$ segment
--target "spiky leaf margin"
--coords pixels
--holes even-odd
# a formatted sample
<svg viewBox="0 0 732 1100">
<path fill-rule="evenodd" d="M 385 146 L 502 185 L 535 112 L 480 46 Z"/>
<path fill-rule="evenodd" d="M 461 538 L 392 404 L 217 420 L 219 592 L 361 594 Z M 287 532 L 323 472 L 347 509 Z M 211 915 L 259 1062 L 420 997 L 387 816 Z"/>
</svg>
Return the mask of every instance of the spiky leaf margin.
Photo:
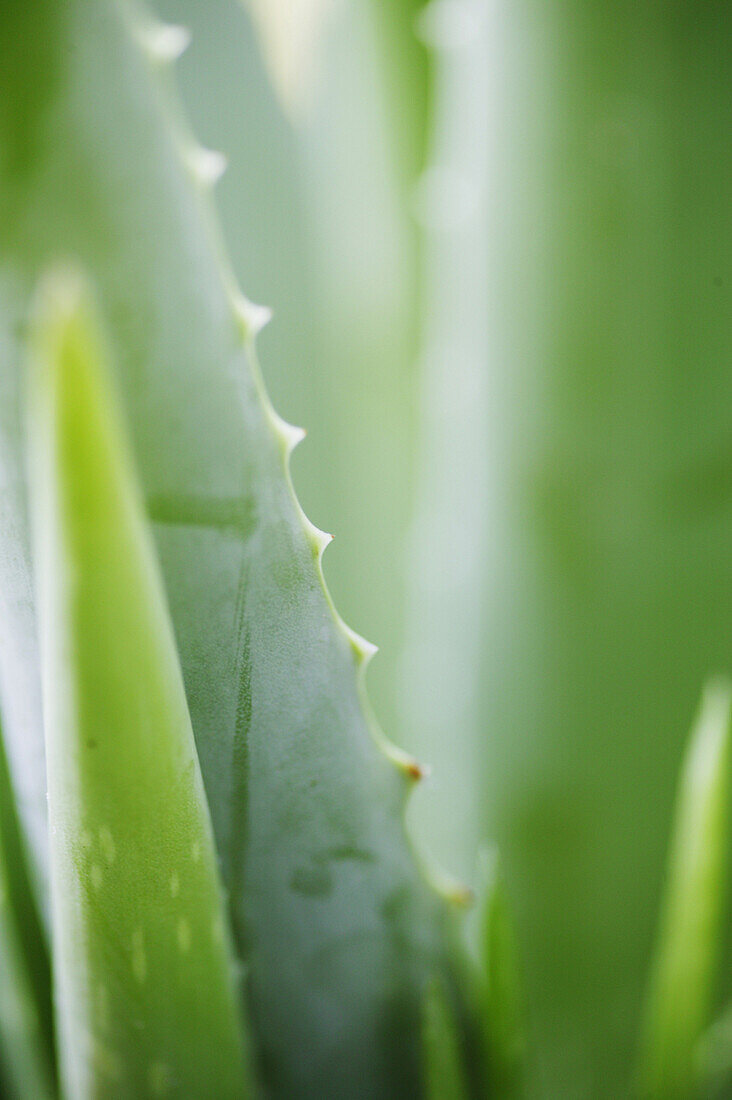
<svg viewBox="0 0 732 1100">
<path fill-rule="evenodd" d="M 345 627 L 333 610 L 323 582 L 319 559 L 327 539 L 305 519 L 292 492 L 287 460 L 301 433 L 282 422 L 268 403 L 257 364 L 253 337 L 266 316 L 241 295 L 220 239 L 209 193 L 225 162 L 193 141 L 177 105 L 171 63 L 187 41 L 183 32 L 107 3 L 54 5 L 49 1 L 31 15 L 15 2 L 4 21 L 5 80 L 14 94 L 2 98 L 2 219 L 8 227 L 1 316 L 10 365 L 0 383 L 10 403 L 3 430 L 8 489 L 0 504 L 9 535 L 0 554 L 0 587 L 27 584 L 26 534 L 15 522 L 24 508 L 17 409 L 18 316 L 39 266 L 60 249 L 76 255 L 99 283 L 101 303 L 121 358 L 119 374 L 150 514 L 154 520 L 197 744 L 240 952 L 249 960 L 252 1012 L 272 1096 L 411 1095 L 419 1072 L 419 992 L 427 974 L 445 966 L 440 905 L 418 873 L 401 824 L 406 795 L 420 769 L 384 742 L 368 714 L 362 677 L 372 649 Z M 16 774 L 27 779 L 23 808 L 29 825 L 44 814 L 34 760 L 22 760 L 26 745 L 37 747 L 40 729 L 8 723 Z M 25 592 L 23 607 L 4 633 L 0 667 L 3 694 L 14 695 L 10 664 L 33 624 Z M 31 37 L 45 64 L 29 71 L 22 43 Z"/>
</svg>

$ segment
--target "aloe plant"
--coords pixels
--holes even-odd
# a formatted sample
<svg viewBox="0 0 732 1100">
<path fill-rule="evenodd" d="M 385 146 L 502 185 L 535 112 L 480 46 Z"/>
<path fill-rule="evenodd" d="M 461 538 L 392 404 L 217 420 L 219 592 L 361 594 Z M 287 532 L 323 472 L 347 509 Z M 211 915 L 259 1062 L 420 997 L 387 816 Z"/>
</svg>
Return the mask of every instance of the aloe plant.
<svg viewBox="0 0 732 1100">
<path fill-rule="evenodd" d="M 684 705 L 711 663 L 725 664 L 727 551 L 722 520 L 714 551 L 699 534 L 661 535 L 653 488 L 669 474 L 669 500 L 687 500 L 662 445 L 678 435 L 677 391 L 701 407 L 714 386 L 726 322 L 692 304 L 701 380 L 681 382 L 683 355 L 655 390 L 654 357 L 668 350 L 664 292 L 613 204 L 622 183 L 651 245 L 665 236 L 654 202 L 670 179 L 682 186 L 695 146 L 692 125 L 666 103 L 667 71 L 684 71 L 690 113 L 706 119 L 720 13 L 695 23 L 625 3 L 618 21 L 601 5 L 488 5 L 476 0 L 436 0 L 417 23 L 437 74 L 428 170 L 416 196 L 422 230 L 405 219 L 410 180 L 423 161 L 428 101 L 424 47 L 407 30 L 422 4 L 310 3 L 313 51 L 282 75 L 283 3 L 164 3 L 168 15 L 186 10 L 208 44 L 183 80 L 195 113 L 232 135 L 233 166 L 220 224 L 214 192 L 227 158 L 200 144 L 177 86 L 189 32 L 128 0 L 8 2 L 0 19 L 0 355 L 0 710 L 7 767 L 0 755 L 0 1085 L 9 1097 L 467 1098 L 537 1096 L 689 1097 L 725 1076 L 725 1016 L 712 1025 L 721 949 L 729 789 L 727 689 L 710 694 L 682 776 L 665 903 L 644 1020 L 639 997 Z M 343 497 L 351 457 L 367 490 L 337 503 L 349 531 L 363 530 L 370 577 L 349 595 L 345 556 L 334 575 L 349 604 L 400 637 L 402 574 L 379 581 L 377 497 L 391 532 L 404 530 L 418 379 L 423 423 L 402 723 L 409 754 L 393 746 L 374 720 L 364 681 L 373 647 L 343 623 L 324 582 L 321 559 L 330 538 L 307 519 L 290 480 L 290 455 L 303 434 L 274 412 L 258 365 L 258 336 L 270 316 L 239 289 L 239 271 L 264 283 L 284 260 L 281 248 L 262 262 L 274 217 L 247 233 L 236 222 L 256 219 L 255 184 L 236 186 L 263 141 L 234 133 L 247 123 L 246 88 L 281 146 L 262 154 L 266 166 L 287 160 L 289 176 L 272 186 L 302 213 L 282 336 L 262 346 L 283 359 L 270 373 L 294 405 L 311 403 L 332 434 L 331 471 L 305 470 L 308 500 Z M 704 606 L 704 630 L 696 630 L 665 576 L 675 564 Z M 435 779 L 411 818 L 421 855 L 416 858 L 403 819 L 426 755 Z M 413 371 L 421 233 L 427 270 L 420 370 Z M 614 731 L 629 708 L 627 740 L 610 753 L 597 717 L 597 684 Z M 618 416 L 579 398 L 606 366 Z M 714 226 L 724 222 L 715 198 L 721 159 L 702 175 L 699 192 Z M 483 834 L 499 836 L 505 860 L 470 875 Z M 242 65 L 241 83 L 222 90 L 210 58 L 226 44 L 225 82 Z M 655 746 L 635 775 L 631 739 L 640 727 Z M 584 220 L 566 196 L 566 157 L 585 197 Z M 316 381 L 297 362 L 299 345 L 325 353 Z M 267 88 L 244 7 L 252 13 L 275 90 Z M 541 288 L 557 254 L 562 258 L 547 317 Z M 341 417 L 337 393 L 346 360 L 354 402 Z M 675 62 L 639 63 L 650 35 Z M 447 874 L 477 879 L 472 928 L 463 924 L 471 892 Z M 661 700 L 658 691 L 649 665 L 680 676 Z M 679 173 L 644 158 L 679 147 Z M 394 659 L 382 681 L 387 711 L 395 712 Z M 642 283 L 644 311 L 621 285 L 621 271 Z M 551 451 L 560 437 L 539 408 L 566 427 L 567 455 Z M 370 200 L 360 222 L 348 213 L 355 194 Z M 707 240 L 695 271 L 723 253 Z M 389 487 L 366 475 L 374 451 Z M 683 257 L 688 243 L 681 232 L 666 246 Z M 640 1070 L 631 1049 L 641 1025 Z M 653 799 L 658 767 L 666 797 Z"/>
<path fill-rule="evenodd" d="M 20 93 L 3 101 L 3 223 L 10 227 L 3 312 L 7 345 L 2 381 L 7 420 L 2 437 L 10 476 L 3 497 L 2 589 L 20 604 L 3 628 L 3 704 L 11 765 L 26 796 L 18 805 L 27 828 L 38 830 L 46 812 L 42 777 L 32 776 L 42 732 L 40 721 L 19 723 L 12 663 L 20 649 L 32 652 L 34 635 L 23 466 L 23 361 L 21 325 L 32 286 L 50 258 L 62 251 L 76 256 L 94 281 L 107 324 L 144 499 L 155 533 L 237 948 L 248 964 L 247 993 L 264 1084 L 272 1095 L 398 1095 L 418 1078 L 421 987 L 435 969 L 451 981 L 441 929 L 443 904 L 423 880 L 409 851 L 401 820 L 405 797 L 420 769 L 386 743 L 369 718 L 362 677 L 372 649 L 341 623 L 323 585 L 319 559 L 328 538 L 306 521 L 294 497 L 288 473 L 289 453 L 301 434 L 278 419 L 264 393 L 253 340 L 266 315 L 239 292 L 216 227 L 210 190 L 223 162 L 194 142 L 177 101 L 171 65 L 187 41 L 181 28 L 157 24 L 145 13 L 108 3 L 89 11 L 86 5 L 45 6 L 34 46 L 45 61 L 34 86 L 24 43 L 39 14 L 14 4 L 4 22 L 4 53 Z M 54 950 L 64 942 L 54 918 Z M 95 627 L 106 636 L 112 619 Z"/>
</svg>

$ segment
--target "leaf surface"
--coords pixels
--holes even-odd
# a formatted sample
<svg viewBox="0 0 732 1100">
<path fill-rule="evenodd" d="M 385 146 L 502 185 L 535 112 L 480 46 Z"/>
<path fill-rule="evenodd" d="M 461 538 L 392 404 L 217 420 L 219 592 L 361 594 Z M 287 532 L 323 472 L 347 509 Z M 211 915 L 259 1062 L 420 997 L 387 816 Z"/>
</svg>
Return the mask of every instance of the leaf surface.
<svg viewBox="0 0 732 1100">
<path fill-rule="evenodd" d="M 646 1100 L 680 1100 L 691 1095 L 697 1085 L 697 1049 L 709 1019 L 717 965 L 721 955 L 722 917 L 727 888 L 728 840 L 732 786 L 732 688 L 724 681 L 708 685 L 687 753 L 679 786 L 662 916 L 647 1006 L 639 1075 L 639 1093 Z"/>
</svg>

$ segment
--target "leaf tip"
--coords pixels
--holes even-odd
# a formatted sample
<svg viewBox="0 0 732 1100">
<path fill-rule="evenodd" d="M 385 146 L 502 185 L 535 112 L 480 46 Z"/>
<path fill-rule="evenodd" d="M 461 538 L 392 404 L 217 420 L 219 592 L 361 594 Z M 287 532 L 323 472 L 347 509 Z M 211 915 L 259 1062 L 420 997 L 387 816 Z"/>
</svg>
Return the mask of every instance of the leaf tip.
<svg viewBox="0 0 732 1100">
<path fill-rule="evenodd" d="M 687 1095 L 694 1088 L 698 1073 L 696 1050 L 708 1022 L 722 938 L 722 920 L 726 891 L 732 762 L 732 686 L 727 678 L 717 676 L 707 682 L 681 770 L 669 855 L 666 885 L 656 949 L 647 998 L 638 1070 L 639 1094 L 649 1098 Z"/>
</svg>

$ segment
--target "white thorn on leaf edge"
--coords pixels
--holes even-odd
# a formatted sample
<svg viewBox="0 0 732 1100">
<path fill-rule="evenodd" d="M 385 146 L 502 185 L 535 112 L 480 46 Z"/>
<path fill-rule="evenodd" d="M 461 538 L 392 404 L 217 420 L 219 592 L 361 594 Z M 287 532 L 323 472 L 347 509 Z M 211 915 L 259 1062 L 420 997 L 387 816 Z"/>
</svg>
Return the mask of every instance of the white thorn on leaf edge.
<svg viewBox="0 0 732 1100">
<path fill-rule="evenodd" d="M 333 535 L 322 530 L 312 523 L 304 513 L 302 513 L 302 520 L 308 537 L 315 546 L 321 557 L 325 549 L 333 539 Z"/>
<path fill-rule="evenodd" d="M 212 186 L 216 184 L 226 170 L 228 163 L 227 157 L 219 151 L 209 149 L 197 144 L 192 144 L 183 149 L 183 156 L 188 167 L 195 180 L 204 186 Z"/>
<path fill-rule="evenodd" d="M 238 291 L 233 297 L 232 305 L 236 316 L 241 326 L 245 339 L 254 338 L 272 318 L 272 311 L 269 307 L 255 304 Z"/>
<path fill-rule="evenodd" d="M 172 63 L 180 57 L 191 42 L 191 34 L 187 27 L 175 24 L 168 24 L 146 19 L 144 23 L 137 24 L 136 31 L 140 44 L 151 61 L 158 63 Z"/>
<path fill-rule="evenodd" d="M 348 640 L 364 665 L 368 664 L 378 651 L 378 646 L 364 638 L 346 624 L 342 622 L 342 628 Z"/>
<path fill-rule="evenodd" d="M 290 455 L 307 434 L 304 428 L 289 423 L 272 410 L 270 414 L 270 419 L 273 427 L 283 444 L 288 455 Z"/>
</svg>

